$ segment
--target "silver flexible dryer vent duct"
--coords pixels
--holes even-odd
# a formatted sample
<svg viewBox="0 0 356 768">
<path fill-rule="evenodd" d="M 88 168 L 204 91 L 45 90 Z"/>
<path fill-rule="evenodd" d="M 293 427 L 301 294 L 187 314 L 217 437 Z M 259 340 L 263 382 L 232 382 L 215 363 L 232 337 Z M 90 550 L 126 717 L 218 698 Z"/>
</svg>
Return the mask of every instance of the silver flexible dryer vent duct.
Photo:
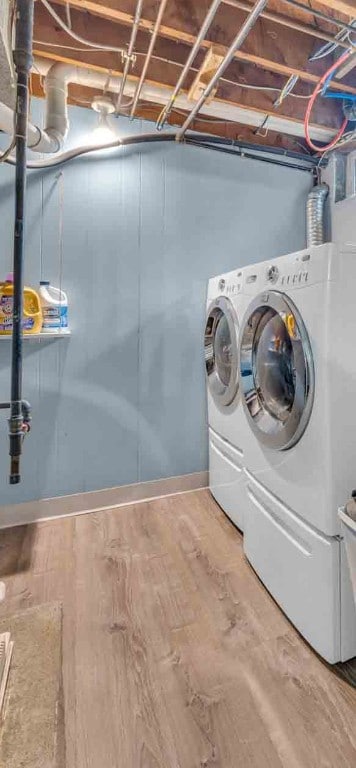
<svg viewBox="0 0 356 768">
<path fill-rule="evenodd" d="M 307 200 L 307 247 L 316 246 L 323 244 L 326 238 L 325 233 L 325 205 L 327 197 L 329 193 L 329 186 L 324 183 L 315 186 L 309 194 Z"/>
</svg>

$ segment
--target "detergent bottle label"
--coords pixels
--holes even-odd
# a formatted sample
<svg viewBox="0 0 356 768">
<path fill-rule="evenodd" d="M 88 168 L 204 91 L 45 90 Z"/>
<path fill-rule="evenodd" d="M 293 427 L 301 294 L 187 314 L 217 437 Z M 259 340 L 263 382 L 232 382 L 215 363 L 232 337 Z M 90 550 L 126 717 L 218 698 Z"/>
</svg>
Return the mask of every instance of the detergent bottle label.
<svg viewBox="0 0 356 768">
<path fill-rule="evenodd" d="M 28 317 L 27 317 L 23 319 L 22 325 L 22 329 L 25 331 L 31 331 L 34 327 L 35 322 L 34 318 Z"/>
<path fill-rule="evenodd" d="M 47 329 L 52 328 L 50 329 L 67 328 L 68 326 L 68 307 L 66 306 L 60 307 L 62 306 L 54 307 L 44 306 L 42 312 L 43 310 L 43 328 Z"/>
<path fill-rule="evenodd" d="M 11 331 L 13 323 L 13 296 L 2 295 L 0 299 L 0 331 Z"/>
<path fill-rule="evenodd" d="M 0 332 L 11 332 L 13 329 L 13 295 L 2 295 L 0 299 Z M 24 317 L 22 321 L 22 327 L 23 331 L 28 332 L 32 331 L 34 327 L 35 321 L 33 317 Z"/>
</svg>

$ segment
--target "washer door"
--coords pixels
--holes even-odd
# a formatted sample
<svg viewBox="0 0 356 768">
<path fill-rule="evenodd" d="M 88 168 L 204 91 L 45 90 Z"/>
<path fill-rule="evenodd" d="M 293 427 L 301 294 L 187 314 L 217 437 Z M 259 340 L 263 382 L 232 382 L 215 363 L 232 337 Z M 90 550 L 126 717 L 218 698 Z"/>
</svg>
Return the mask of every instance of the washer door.
<svg viewBox="0 0 356 768">
<path fill-rule="evenodd" d="M 271 291 L 257 297 L 250 306 L 244 319 L 239 346 L 239 363 L 243 404 L 251 427 L 260 441 L 269 447 L 278 450 L 287 450 L 298 442 L 305 430 L 311 414 L 314 394 L 314 370 L 311 347 L 305 326 L 297 309 L 289 297 L 276 291 Z"/>
<path fill-rule="evenodd" d="M 216 404 L 221 408 L 229 407 L 237 395 L 239 383 L 238 374 L 238 327 L 236 314 L 232 305 L 229 300 L 224 297 L 220 297 L 213 302 L 209 308 L 205 331 L 205 356 L 206 370 L 209 389 Z"/>
</svg>

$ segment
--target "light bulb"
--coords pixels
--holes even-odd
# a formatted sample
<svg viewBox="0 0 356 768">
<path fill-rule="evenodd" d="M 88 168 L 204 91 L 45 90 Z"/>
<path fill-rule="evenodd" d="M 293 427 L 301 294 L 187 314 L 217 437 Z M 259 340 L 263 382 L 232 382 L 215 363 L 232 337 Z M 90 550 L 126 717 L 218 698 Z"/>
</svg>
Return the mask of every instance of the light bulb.
<svg viewBox="0 0 356 768">
<path fill-rule="evenodd" d="M 98 124 L 91 133 L 88 142 L 92 146 L 98 146 L 108 144 L 116 140 L 119 141 L 119 137 L 112 126 L 110 125 L 109 116 L 116 110 L 110 97 L 103 95 L 95 98 L 92 103 L 92 107 L 98 114 Z M 106 151 L 109 151 L 116 148 L 110 148 Z"/>
<path fill-rule="evenodd" d="M 101 112 L 99 115 L 99 121 L 97 126 L 92 133 L 91 142 L 92 144 L 97 145 L 108 143 L 115 140 L 116 136 L 115 132 L 111 127 L 109 123 L 108 116 L 106 113 Z"/>
</svg>

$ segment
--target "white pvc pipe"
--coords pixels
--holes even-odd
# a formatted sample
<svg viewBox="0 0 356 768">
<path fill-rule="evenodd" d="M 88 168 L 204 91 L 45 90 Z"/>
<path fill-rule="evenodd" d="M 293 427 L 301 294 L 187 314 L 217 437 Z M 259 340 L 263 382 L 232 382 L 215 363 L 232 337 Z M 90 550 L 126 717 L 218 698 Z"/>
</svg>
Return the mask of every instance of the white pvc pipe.
<svg viewBox="0 0 356 768">
<path fill-rule="evenodd" d="M 58 149 L 62 148 L 69 130 L 68 107 L 68 83 L 71 82 L 75 74 L 75 67 L 61 63 L 56 63 L 50 67 L 46 75 L 44 87 L 46 98 L 46 123 L 45 132 L 56 139 L 58 143 Z"/>
<path fill-rule="evenodd" d="M 236 105 L 215 99 L 212 103 L 202 105 L 200 114 L 255 127 L 259 127 L 265 116 L 259 111 L 251 108 L 246 109 Z M 67 74 L 68 64 L 55 64 L 58 77 L 62 73 L 69 77 L 69 82 L 86 87 L 96 88 L 102 91 L 105 87 L 107 80 L 106 74 L 82 67 L 73 67 L 69 75 Z M 291 118 L 280 117 L 276 114 L 269 116 L 267 123 L 268 130 L 285 133 L 293 136 L 304 137 L 304 127 L 302 122 L 295 121 Z M 168 86 L 156 86 L 146 82 L 142 87 L 141 98 L 145 101 L 166 105 L 173 89 Z M 324 141 L 330 139 L 335 134 L 329 128 L 321 126 L 311 126 L 311 134 L 315 140 Z M 35 71 L 45 77 L 51 69 L 51 64 L 48 60 L 35 57 Z M 175 100 L 175 109 L 191 112 L 191 103 L 185 94 L 181 93 Z M 110 80 L 110 91 L 119 93 L 122 77 L 112 76 Z M 128 96 L 134 96 L 136 87 L 133 81 L 127 80 L 125 91 Z"/>
<path fill-rule="evenodd" d="M 44 153 L 52 153 L 57 152 L 60 148 L 58 141 L 54 138 L 48 135 L 39 128 L 31 123 L 28 124 L 28 147 L 34 151 Z M 4 104 L 0 102 L 0 130 L 7 134 L 12 135 L 14 131 L 14 111 Z"/>
<path fill-rule="evenodd" d="M 68 109 L 67 103 L 68 95 L 68 83 L 75 78 L 76 69 L 68 65 L 59 63 L 51 66 L 47 69 L 44 88 L 46 96 L 46 113 L 45 126 L 43 130 L 31 123 L 28 126 L 28 147 L 35 152 L 44 153 L 56 153 L 62 148 L 69 130 Z M 0 102 L 0 130 L 11 135 L 14 129 L 14 112 L 9 108 Z"/>
<path fill-rule="evenodd" d="M 62 148 L 69 128 L 67 101 L 68 83 L 73 83 L 102 90 L 106 87 L 107 76 L 89 69 L 71 66 L 63 63 L 52 64 L 46 60 L 37 57 L 35 63 L 36 71 L 45 77 L 46 107 L 46 125 L 44 130 L 29 122 L 28 129 L 28 146 L 33 151 L 46 154 L 55 154 Z M 215 100 L 211 103 L 202 105 L 200 112 L 204 115 L 259 128 L 262 118 L 261 112 L 253 109 L 245 109 L 237 105 Z M 303 123 L 273 115 L 268 117 L 267 126 L 269 130 L 304 137 Z M 155 86 L 145 82 L 141 93 L 143 100 L 166 105 L 173 89 L 166 86 Z M 0 131 L 13 136 L 14 129 L 14 111 L 0 102 Z M 322 126 L 311 126 L 311 136 L 314 140 L 327 141 L 334 135 L 331 130 Z M 192 109 L 186 94 L 182 93 L 175 99 L 175 107 L 188 112 Z M 122 77 L 111 77 L 111 89 L 115 92 L 120 92 Z M 135 96 L 136 84 L 128 80 L 126 86 L 127 95 Z"/>
</svg>

